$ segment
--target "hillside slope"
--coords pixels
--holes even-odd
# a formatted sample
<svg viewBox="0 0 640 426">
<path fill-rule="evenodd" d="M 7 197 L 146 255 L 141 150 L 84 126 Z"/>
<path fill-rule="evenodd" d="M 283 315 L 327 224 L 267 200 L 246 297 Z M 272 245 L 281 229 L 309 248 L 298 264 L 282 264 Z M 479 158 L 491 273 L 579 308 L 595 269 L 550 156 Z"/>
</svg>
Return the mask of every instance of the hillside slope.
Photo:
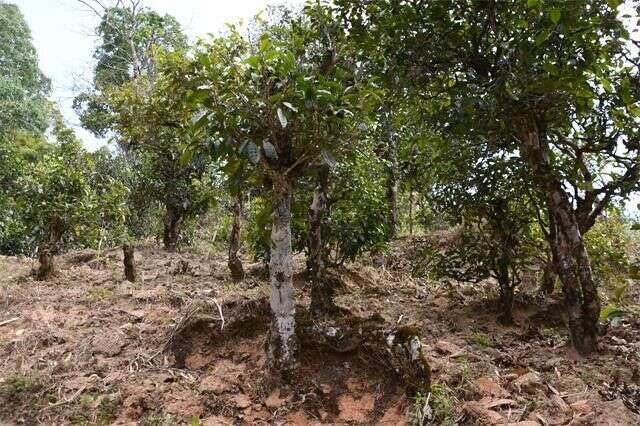
<svg viewBox="0 0 640 426">
<path fill-rule="evenodd" d="M 640 318 L 628 317 L 614 326 L 607 326 L 601 341 L 602 353 L 590 360 L 582 360 L 568 349 L 559 300 L 540 301 L 521 293 L 516 311 L 517 327 L 497 326 L 493 309 L 494 290 L 491 283 L 455 286 L 412 278 L 409 269 L 417 241 L 399 241 L 381 268 L 368 259 L 331 272 L 343 283 L 336 301 L 354 315 L 365 318 L 380 314 L 388 324 L 414 326 L 422 336 L 423 350 L 432 368 L 432 393 L 409 399 L 393 372 L 382 369 L 362 351 L 327 354 L 309 344 L 301 353 L 297 383 L 291 388 L 275 388 L 264 372 L 266 319 L 263 300 L 269 289 L 259 264 L 248 265 L 249 276 L 242 284 L 231 284 L 223 251 L 210 256 L 187 252 L 169 254 L 152 245 L 139 246 L 136 257 L 142 281 L 133 285 L 124 280 L 120 250 L 71 252 L 59 258 L 59 273 L 53 281 L 37 282 L 30 276 L 31 260 L 1 257 L 0 332 L 0 422 L 4 424 L 140 424 L 151 425 L 185 424 L 399 424 L 423 421 L 436 424 L 605 425 L 640 425 L 639 406 Z M 309 303 L 302 273 L 303 258 L 296 261 L 299 312 Z M 235 314 L 247 316 L 233 328 Z"/>
</svg>

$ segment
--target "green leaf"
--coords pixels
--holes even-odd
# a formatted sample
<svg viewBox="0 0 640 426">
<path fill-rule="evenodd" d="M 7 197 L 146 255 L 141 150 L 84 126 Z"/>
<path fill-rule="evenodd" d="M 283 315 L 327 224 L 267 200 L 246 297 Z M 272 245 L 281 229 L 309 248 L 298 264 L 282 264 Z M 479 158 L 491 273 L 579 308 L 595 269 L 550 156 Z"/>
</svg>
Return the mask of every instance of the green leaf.
<svg viewBox="0 0 640 426">
<path fill-rule="evenodd" d="M 540 46 L 541 45 L 548 39 L 551 34 L 553 30 L 551 29 L 547 29 L 543 31 L 535 38 L 535 42 L 536 46 Z"/>
<path fill-rule="evenodd" d="M 330 168 L 334 168 L 337 164 L 337 162 L 334 156 L 329 152 L 325 150 L 322 151 L 322 156 L 324 160 L 324 161 Z"/>
<path fill-rule="evenodd" d="M 288 123 L 287 117 L 285 115 L 281 108 L 278 108 L 277 111 L 277 115 L 281 125 L 282 125 L 283 128 L 286 128 Z"/>
<path fill-rule="evenodd" d="M 203 110 L 194 115 L 191 120 L 191 127 L 193 132 L 197 132 L 198 131 L 208 124 L 208 117 L 207 112 Z"/>
<path fill-rule="evenodd" d="M 298 109 L 294 107 L 291 103 L 287 102 L 283 102 L 283 106 L 284 105 L 291 110 L 297 113 L 298 111 Z"/>
<path fill-rule="evenodd" d="M 263 149 L 265 153 L 266 157 L 272 160 L 277 160 L 278 156 L 277 151 L 274 145 L 268 141 L 264 141 L 266 142 L 263 142 Z"/>
<path fill-rule="evenodd" d="M 246 144 L 246 152 L 249 159 L 255 164 L 259 163 L 260 157 L 260 152 L 258 148 L 255 143 L 254 143 L 250 141 Z"/>
<path fill-rule="evenodd" d="M 536 6 L 538 4 L 538 0 L 527 0 L 527 6 L 528 8 L 532 8 Z"/>
<path fill-rule="evenodd" d="M 186 147 L 183 151 L 180 157 L 180 164 L 184 166 L 188 164 L 191 160 L 192 159 L 194 154 L 193 149 L 189 148 L 191 147 Z"/>
<path fill-rule="evenodd" d="M 614 318 L 619 317 L 626 315 L 625 311 L 613 305 L 608 305 L 608 306 L 602 309 L 600 313 L 600 320 L 603 321 Z"/>
<path fill-rule="evenodd" d="M 271 40 L 269 36 L 265 34 L 260 37 L 259 43 L 259 47 L 260 51 L 264 52 L 270 49 L 271 45 L 272 45 Z"/>
<path fill-rule="evenodd" d="M 196 89 L 198 90 L 191 91 L 187 96 L 187 103 L 191 105 L 200 105 L 209 95 L 209 90 L 205 89 Z"/>
<path fill-rule="evenodd" d="M 622 3 L 622 0 L 607 0 L 607 4 L 613 9 L 617 9 Z"/>
<path fill-rule="evenodd" d="M 556 24 L 560 21 L 561 15 L 561 14 L 560 10 L 556 9 L 552 9 L 549 13 L 550 18 L 552 22 Z"/>
<path fill-rule="evenodd" d="M 613 87 L 611 83 L 608 79 L 604 78 L 602 78 L 601 81 L 601 83 L 606 93 L 613 93 Z"/>
<path fill-rule="evenodd" d="M 548 62 L 546 62 L 542 64 L 542 68 L 548 73 L 552 75 L 556 75 L 557 74 L 557 70 L 556 67 L 552 64 Z"/>
</svg>

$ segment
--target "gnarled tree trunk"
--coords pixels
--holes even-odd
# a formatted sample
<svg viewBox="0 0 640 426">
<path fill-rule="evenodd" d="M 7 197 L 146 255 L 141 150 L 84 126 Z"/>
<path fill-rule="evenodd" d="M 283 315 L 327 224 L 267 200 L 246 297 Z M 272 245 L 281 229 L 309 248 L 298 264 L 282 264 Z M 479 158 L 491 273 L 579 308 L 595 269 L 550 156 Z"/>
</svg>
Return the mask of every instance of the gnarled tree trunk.
<svg viewBox="0 0 640 426">
<path fill-rule="evenodd" d="M 598 321 L 600 310 L 600 302 L 588 255 L 578 223 L 568 195 L 565 191 L 560 180 L 555 174 L 550 161 L 550 149 L 544 138 L 544 132 L 534 124 L 520 134 L 520 141 L 524 152 L 538 184 L 547 196 L 549 210 L 557 226 L 557 251 L 556 268 L 563 286 L 566 307 L 569 317 L 569 326 L 573 347 L 583 355 L 588 355 L 597 350 Z"/>
<path fill-rule="evenodd" d="M 499 323 L 506 325 L 512 325 L 514 322 L 513 314 L 514 294 L 514 286 L 510 277 L 509 269 L 510 265 L 510 260 L 508 254 L 503 253 L 498 260 L 498 272 L 497 270 L 498 281 L 500 288 L 499 313 L 497 318 Z"/>
<path fill-rule="evenodd" d="M 243 195 L 242 191 L 239 191 L 233 207 L 233 222 L 230 237 L 228 259 L 228 265 L 233 282 L 238 282 L 244 279 L 245 274 L 241 260 L 238 255 L 240 250 L 241 240 L 241 224 L 243 205 Z"/>
<path fill-rule="evenodd" d="M 326 220 L 326 216 L 328 208 L 327 197 L 329 171 L 328 167 L 323 167 L 319 170 L 317 184 L 314 190 L 314 194 L 312 203 L 309 209 L 309 247 L 308 274 L 311 280 L 311 299 L 310 310 L 313 315 L 320 315 L 335 312 L 336 308 L 333 298 L 334 289 L 330 281 L 326 279 L 325 270 L 326 251 L 322 236 Z"/>
<path fill-rule="evenodd" d="M 41 281 L 49 279 L 55 272 L 54 256 L 58 251 L 63 232 L 63 223 L 61 219 L 54 216 L 49 225 L 49 240 L 48 244 L 43 244 L 38 247 L 38 251 L 39 267 L 36 276 L 37 280 Z"/>
<path fill-rule="evenodd" d="M 543 266 L 543 272 L 540 284 L 539 293 L 544 296 L 548 296 L 554 293 L 556 280 L 555 265 L 552 260 Z"/>
<path fill-rule="evenodd" d="M 273 192 L 272 196 L 273 218 L 271 237 L 269 272 L 270 278 L 270 305 L 274 316 L 270 332 L 268 353 L 270 366 L 274 371 L 279 373 L 284 380 L 288 380 L 294 367 L 296 346 L 295 331 L 295 308 L 294 291 L 292 279 L 292 245 L 291 236 L 290 185 L 285 174 L 272 173 Z"/>
<path fill-rule="evenodd" d="M 179 236 L 179 226 L 182 216 L 179 210 L 173 206 L 167 205 L 164 221 L 163 242 L 165 250 L 171 252 L 175 252 L 177 248 L 177 244 Z"/>
<path fill-rule="evenodd" d="M 550 207 L 545 210 L 547 210 L 548 224 L 548 230 L 545 236 L 546 237 L 551 254 L 551 258 L 544 266 L 543 274 L 539 290 L 541 295 L 545 296 L 550 295 L 554 292 L 557 273 L 556 265 L 558 264 L 558 245 L 557 226 Z"/>
<path fill-rule="evenodd" d="M 136 272 L 134 254 L 134 246 L 131 244 L 123 244 L 123 253 L 124 257 L 123 259 L 125 278 L 130 282 L 136 282 Z"/>
<path fill-rule="evenodd" d="M 45 247 L 40 247 L 38 250 L 38 254 L 39 266 L 37 271 L 36 278 L 39 281 L 43 281 L 48 279 L 55 273 L 54 256 L 52 252 L 49 248 Z"/>
</svg>

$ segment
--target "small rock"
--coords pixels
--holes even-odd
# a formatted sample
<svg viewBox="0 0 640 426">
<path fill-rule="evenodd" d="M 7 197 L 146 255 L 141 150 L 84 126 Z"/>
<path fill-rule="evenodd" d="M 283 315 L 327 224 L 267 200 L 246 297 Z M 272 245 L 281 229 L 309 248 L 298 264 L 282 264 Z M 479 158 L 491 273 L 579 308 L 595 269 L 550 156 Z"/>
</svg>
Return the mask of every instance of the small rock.
<svg viewBox="0 0 640 426">
<path fill-rule="evenodd" d="M 92 348 L 94 354 L 100 354 L 104 355 L 108 357 L 113 357 L 117 355 L 121 352 L 125 345 L 124 341 L 117 333 L 112 333 L 96 336 L 92 340 Z"/>
<path fill-rule="evenodd" d="M 629 410 L 621 399 L 615 399 L 615 400 L 604 402 L 598 405 L 597 410 L 598 411 L 597 420 L 594 424 L 597 426 L 620 426 L 636 424 L 640 424 L 640 415 L 634 413 Z"/>
<path fill-rule="evenodd" d="M 555 358 L 551 358 L 545 361 L 544 365 L 547 370 L 551 370 L 556 366 L 562 363 L 563 359 L 558 357 L 553 357 Z"/>
<path fill-rule="evenodd" d="M 267 407 L 273 409 L 279 408 L 280 407 L 287 402 L 290 398 L 287 397 L 283 398 L 280 395 L 280 391 L 281 390 L 277 389 L 271 393 L 265 401 L 266 408 Z"/>
<path fill-rule="evenodd" d="M 570 405 L 571 409 L 577 413 L 585 414 L 589 413 L 593 411 L 591 406 L 588 404 L 587 400 L 581 400 L 576 402 L 575 402 Z"/>
<path fill-rule="evenodd" d="M 216 375 L 210 375 L 201 380 L 200 386 L 200 390 L 204 392 L 211 392 L 217 395 L 233 390 L 233 384 L 226 381 Z"/>
<path fill-rule="evenodd" d="M 542 380 L 538 373 L 534 372 L 530 372 L 519 377 L 515 380 L 513 384 L 519 392 L 532 393 L 543 386 Z"/>
<path fill-rule="evenodd" d="M 479 391 L 483 396 L 498 397 L 505 397 L 509 396 L 509 392 L 502 387 L 496 380 L 490 377 L 482 377 L 476 380 L 476 385 Z"/>
<path fill-rule="evenodd" d="M 321 391 L 324 395 L 328 395 L 332 392 L 333 388 L 330 384 L 326 384 L 324 383 L 320 385 L 320 389 Z"/>
<path fill-rule="evenodd" d="M 250 407 L 252 404 L 250 398 L 245 394 L 236 394 L 232 399 L 235 406 L 240 409 L 244 409 Z"/>
<path fill-rule="evenodd" d="M 484 425 L 504 424 L 504 419 L 502 415 L 495 411 L 487 409 L 483 406 L 483 404 L 477 401 L 469 401 L 464 404 L 463 409 L 470 417 L 474 419 L 475 423 L 473 424 Z"/>
<path fill-rule="evenodd" d="M 458 346 L 453 343 L 443 340 L 438 340 L 435 345 L 435 349 L 439 352 L 445 354 L 456 354 L 462 352 L 462 349 Z"/>
</svg>

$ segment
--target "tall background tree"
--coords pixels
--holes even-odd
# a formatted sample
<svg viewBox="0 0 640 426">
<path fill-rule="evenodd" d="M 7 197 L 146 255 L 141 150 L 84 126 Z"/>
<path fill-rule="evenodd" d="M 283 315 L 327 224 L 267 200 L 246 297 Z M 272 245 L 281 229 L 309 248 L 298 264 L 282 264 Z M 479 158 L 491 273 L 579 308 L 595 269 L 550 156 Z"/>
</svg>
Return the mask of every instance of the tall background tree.
<svg viewBox="0 0 640 426">
<path fill-rule="evenodd" d="M 0 212 L 0 247 L 3 252 L 13 254 L 23 252 L 28 249 L 24 238 L 27 232 L 18 214 L 15 199 L 16 182 L 42 154 L 47 148 L 44 132 L 49 126 L 51 106 L 47 98 L 50 91 L 50 82 L 39 69 L 37 54 L 32 42 L 30 30 L 22 14 L 16 5 L 0 1 Z"/>
<path fill-rule="evenodd" d="M 96 30 L 99 42 L 93 55 L 96 61 L 92 88 L 76 97 L 74 104 L 84 126 L 98 136 L 108 136 L 118 145 L 131 169 L 145 170 L 142 174 L 132 172 L 130 181 L 132 196 L 129 201 L 131 213 L 139 218 L 129 220 L 132 234 L 144 234 L 145 222 L 156 221 L 154 205 L 164 206 L 162 240 L 166 249 L 172 251 L 176 249 L 184 222 L 206 208 L 208 201 L 205 186 L 198 184 L 208 168 L 203 158 L 194 158 L 188 163 L 181 162 L 182 147 L 190 142 L 185 130 L 185 114 L 189 114 L 178 93 L 173 93 L 167 86 L 159 61 L 179 66 L 182 51 L 186 48 L 187 40 L 180 25 L 172 16 L 159 14 L 143 6 L 140 1 L 132 0 L 105 7 L 99 2 L 81 1 L 102 19 Z"/>
</svg>

